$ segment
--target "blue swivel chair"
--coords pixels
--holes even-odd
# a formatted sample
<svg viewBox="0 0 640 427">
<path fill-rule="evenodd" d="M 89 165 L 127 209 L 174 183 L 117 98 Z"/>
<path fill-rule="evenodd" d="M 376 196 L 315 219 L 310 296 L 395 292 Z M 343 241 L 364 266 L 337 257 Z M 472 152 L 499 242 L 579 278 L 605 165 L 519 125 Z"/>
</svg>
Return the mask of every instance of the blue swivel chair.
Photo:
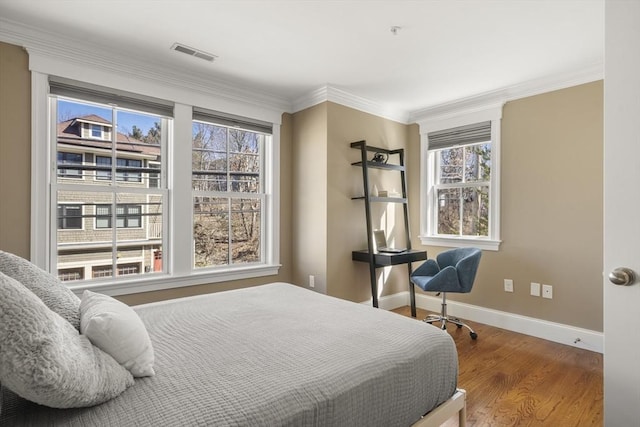
<svg viewBox="0 0 640 427">
<path fill-rule="evenodd" d="M 455 323 L 458 328 L 465 327 L 470 330 L 471 339 L 477 339 L 477 334 L 473 329 L 456 318 L 447 315 L 446 295 L 448 292 L 467 293 L 471 291 L 479 264 L 482 252 L 476 248 L 457 248 L 440 253 L 435 259 L 429 259 L 417 268 L 411 275 L 411 282 L 425 291 L 442 294 L 442 307 L 440 315 L 429 315 L 424 321 L 428 323 L 441 322 L 441 328 L 445 331 L 447 322 Z"/>
</svg>

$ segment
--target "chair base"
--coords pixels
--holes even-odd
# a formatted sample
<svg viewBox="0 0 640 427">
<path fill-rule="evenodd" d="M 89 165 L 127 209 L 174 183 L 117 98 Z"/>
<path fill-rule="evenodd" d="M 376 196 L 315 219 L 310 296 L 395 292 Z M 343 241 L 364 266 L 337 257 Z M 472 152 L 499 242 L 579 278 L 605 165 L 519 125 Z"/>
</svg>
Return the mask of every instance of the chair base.
<svg viewBox="0 0 640 427">
<path fill-rule="evenodd" d="M 470 334 L 470 337 L 475 340 L 478 336 L 476 332 L 468 325 L 464 323 L 457 318 L 449 316 L 435 315 L 428 315 L 423 321 L 427 323 L 431 324 L 435 322 L 441 322 L 441 330 L 446 330 L 446 324 L 451 323 L 455 324 L 459 328 L 464 327 L 468 329 Z"/>
<path fill-rule="evenodd" d="M 455 324 L 459 328 L 466 327 L 470 332 L 470 337 L 474 340 L 476 340 L 478 336 L 476 332 L 469 326 L 456 317 L 449 316 L 447 313 L 446 292 L 442 292 L 441 314 L 428 315 L 423 321 L 427 323 L 431 324 L 435 322 L 441 322 L 441 330 L 446 330 L 446 326 L 448 322 Z M 440 293 L 436 294 L 439 295 Z"/>
</svg>

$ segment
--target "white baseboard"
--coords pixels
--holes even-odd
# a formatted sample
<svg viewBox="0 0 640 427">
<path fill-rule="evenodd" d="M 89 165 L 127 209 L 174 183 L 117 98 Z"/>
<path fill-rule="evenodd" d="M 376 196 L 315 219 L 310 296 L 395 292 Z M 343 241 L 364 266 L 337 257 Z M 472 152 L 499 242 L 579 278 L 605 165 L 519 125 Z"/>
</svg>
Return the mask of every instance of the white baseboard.
<svg viewBox="0 0 640 427">
<path fill-rule="evenodd" d="M 476 322 L 532 336 L 596 352 L 603 353 L 603 344 L 604 338 L 603 333 L 581 328 L 501 311 L 448 300 L 447 305 L 448 314 L 473 322 Z M 409 292 L 406 291 L 379 298 L 379 307 L 386 310 L 390 310 L 409 305 Z M 432 312 L 441 312 L 441 298 L 422 294 L 416 294 L 416 307 Z M 365 304 L 372 304 L 369 299 Z"/>
</svg>

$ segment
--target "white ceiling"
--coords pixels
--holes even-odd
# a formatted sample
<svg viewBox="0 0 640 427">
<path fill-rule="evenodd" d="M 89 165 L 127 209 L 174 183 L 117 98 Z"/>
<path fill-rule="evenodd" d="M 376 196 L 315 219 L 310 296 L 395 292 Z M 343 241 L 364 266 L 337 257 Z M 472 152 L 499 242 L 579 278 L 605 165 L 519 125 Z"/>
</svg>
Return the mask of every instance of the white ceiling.
<svg viewBox="0 0 640 427">
<path fill-rule="evenodd" d="M 253 0 L 0 0 L 0 16 L 6 20 L 49 31 L 100 47 L 107 53 L 116 50 L 151 64 L 176 69 L 287 99 L 292 103 L 319 88 L 329 86 L 394 109 L 413 111 L 555 75 L 573 73 L 602 66 L 604 59 L 604 0 L 425 0 L 421 1 Z M 217 55 L 219 59 L 211 63 L 169 50 L 175 41 Z M 392 34 L 390 26 L 400 26 L 397 36 Z"/>
</svg>

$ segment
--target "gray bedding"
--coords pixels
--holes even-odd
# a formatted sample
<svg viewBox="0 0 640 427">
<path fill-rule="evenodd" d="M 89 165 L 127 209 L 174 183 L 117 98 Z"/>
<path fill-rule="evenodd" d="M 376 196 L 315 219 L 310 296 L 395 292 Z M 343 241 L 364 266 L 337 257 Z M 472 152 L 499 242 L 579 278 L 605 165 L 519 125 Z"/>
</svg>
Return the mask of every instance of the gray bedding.
<svg viewBox="0 0 640 427">
<path fill-rule="evenodd" d="M 457 379 L 457 353 L 449 335 L 432 326 L 392 313 L 318 294 L 289 284 L 275 283 L 257 287 L 150 304 L 135 307 L 147 327 L 154 346 L 156 376 L 136 379 L 135 385 L 113 400 L 91 408 L 61 410 L 48 408 L 22 400 L 6 390 L 2 390 L 0 425 L 136 426 L 407 426 L 453 395 Z"/>
</svg>

